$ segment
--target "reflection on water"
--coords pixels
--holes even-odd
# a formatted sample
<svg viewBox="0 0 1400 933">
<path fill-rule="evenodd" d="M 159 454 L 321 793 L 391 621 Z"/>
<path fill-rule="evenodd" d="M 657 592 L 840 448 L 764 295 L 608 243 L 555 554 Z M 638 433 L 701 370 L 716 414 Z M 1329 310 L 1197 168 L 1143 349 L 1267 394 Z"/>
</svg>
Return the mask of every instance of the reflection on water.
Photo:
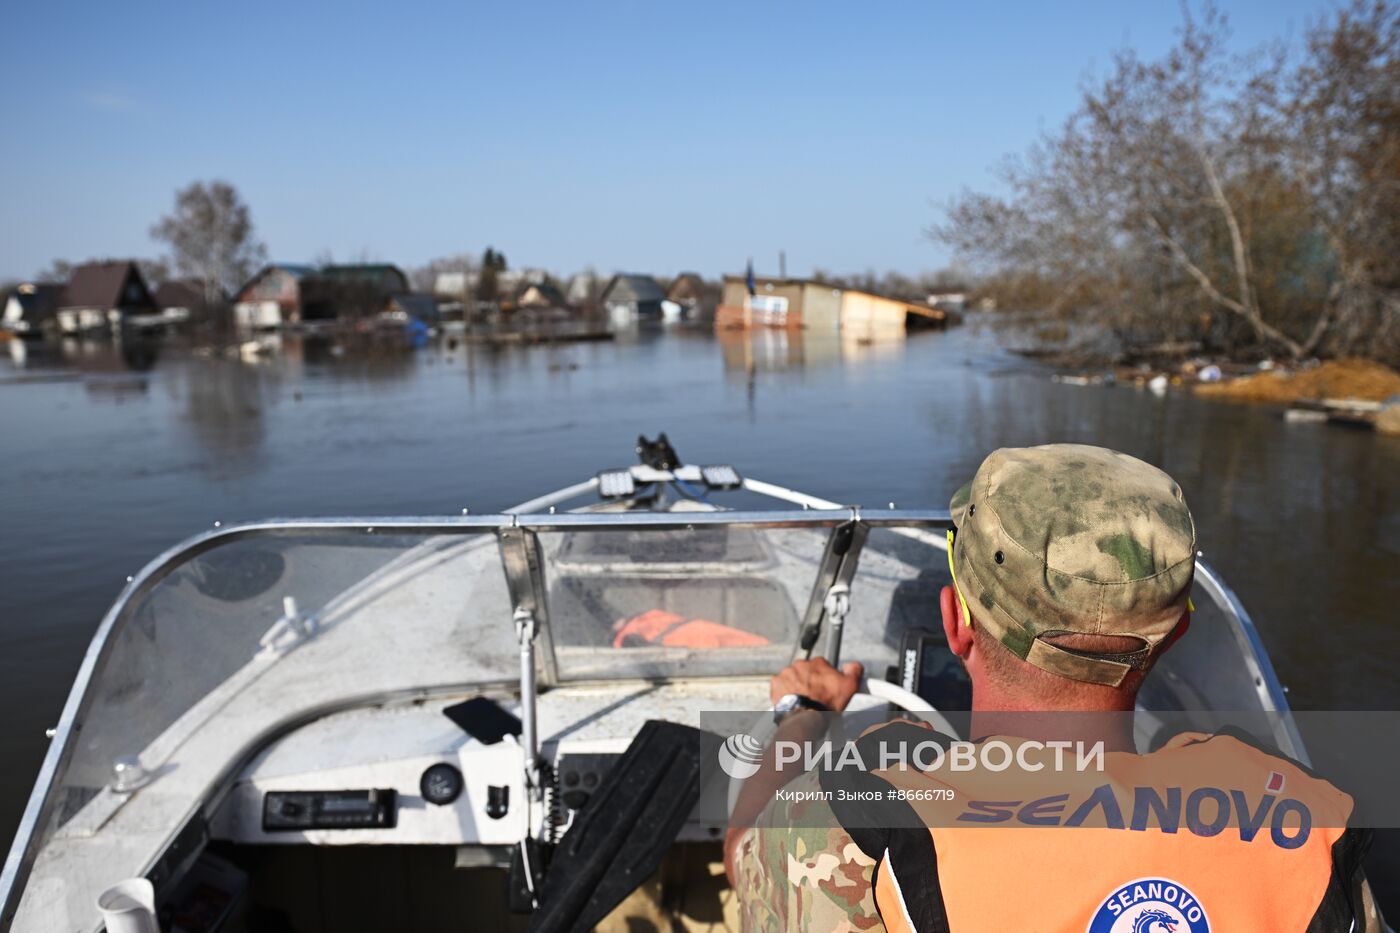
<svg viewBox="0 0 1400 933">
<path fill-rule="evenodd" d="M 49 347 L 11 343 L 0 361 L 0 435 L 7 475 L 0 487 L 0 557 L 6 569 L 0 602 L 0 707 L 8 711 L 0 751 L 11 764 L 0 780 L 0 828 L 13 824 L 86 641 L 125 577 L 164 548 L 212 523 L 281 515 L 455 514 L 499 509 L 628 461 L 636 435 L 666 429 L 683 457 L 696 462 L 732 462 L 743 472 L 843 502 L 941 508 L 992 448 L 1058 441 L 1102 443 L 1161 464 L 1181 482 L 1197 519 L 1203 549 L 1249 606 L 1296 705 L 1305 708 L 1400 708 L 1400 628 L 1393 624 L 1400 594 L 1399 440 L 1318 425 L 1288 425 L 1271 412 L 1187 397 L 1053 384 L 1039 370 L 1000 350 L 995 329 L 973 326 L 868 343 L 783 330 L 724 334 L 639 329 L 616 340 L 518 348 L 437 341 L 415 352 L 392 340 L 283 338 L 279 347 L 204 356 L 179 346 L 78 343 Z"/>
<path fill-rule="evenodd" d="M 820 367 L 844 363 L 861 363 L 896 356 L 903 352 L 905 345 L 904 337 L 886 336 L 880 340 L 839 333 L 814 333 L 806 330 L 764 329 L 752 331 L 730 330 L 717 333 L 714 340 L 720 345 L 726 372 L 751 376 L 757 373 Z"/>
</svg>

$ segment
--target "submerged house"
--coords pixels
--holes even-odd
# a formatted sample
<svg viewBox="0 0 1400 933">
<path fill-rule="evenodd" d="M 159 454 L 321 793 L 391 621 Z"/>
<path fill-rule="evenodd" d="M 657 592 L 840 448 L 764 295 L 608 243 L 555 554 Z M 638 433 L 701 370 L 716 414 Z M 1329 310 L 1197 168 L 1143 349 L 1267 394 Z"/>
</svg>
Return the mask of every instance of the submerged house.
<svg viewBox="0 0 1400 933">
<path fill-rule="evenodd" d="M 666 300 L 678 306 L 686 317 L 694 319 L 712 317 L 719 303 L 721 295 L 720 287 L 703 279 L 698 273 L 685 272 L 678 275 L 670 284 L 666 292 Z"/>
<path fill-rule="evenodd" d="M 786 328 L 804 328 L 817 331 L 836 332 L 840 328 L 843 290 L 832 284 L 812 280 L 757 277 L 753 279 L 754 293 L 750 294 L 748 277 L 731 275 L 724 278 L 721 304 L 717 310 L 715 324 L 718 329 L 763 327 Z"/>
<path fill-rule="evenodd" d="M 937 325 L 946 322 L 946 313 L 917 301 L 909 301 L 813 280 L 753 277 L 751 294 L 749 277 L 732 275 L 724 279 L 722 303 L 715 314 L 716 329 L 770 327 L 844 333 L 861 340 L 902 335 L 911 320 Z"/>
<path fill-rule="evenodd" d="M 234 298 L 233 310 L 235 326 L 247 330 L 271 329 L 285 324 L 300 323 L 302 303 L 301 283 L 316 272 L 314 267 L 308 265 L 279 263 L 266 266 L 238 291 Z"/>
<path fill-rule="evenodd" d="M 155 314 L 156 304 L 136 264 L 131 261 L 104 261 L 83 264 L 74 269 L 65 288 L 56 313 L 58 327 L 63 333 L 73 334 L 118 328 L 128 316 Z"/>
<path fill-rule="evenodd" d="M 650 276 L 635 274 L 618 274 L 613 277 L 603 291 L 600 300 L 610 317 L 616 322 L 646 318 L 659 318 L 662 313 L 662 304 L 666 296 L 660 285 Z"/>
<path fill-rule="evenodd" d="M 22 283 L 10 293 L 0 314 L 0 327 L 22 336 L 38 335 L 57 326 L 57 312 L 65 286 L 59 283 Z"/>
</svg>

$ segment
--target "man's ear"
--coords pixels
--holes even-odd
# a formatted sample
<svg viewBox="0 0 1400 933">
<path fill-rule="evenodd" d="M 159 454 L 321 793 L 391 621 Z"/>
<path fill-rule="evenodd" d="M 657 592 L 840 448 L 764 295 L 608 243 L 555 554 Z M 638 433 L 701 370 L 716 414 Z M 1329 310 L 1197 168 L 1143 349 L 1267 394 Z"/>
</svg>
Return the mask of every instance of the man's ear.
<svg viewBox="0 0 1400 933">
<path fill-rule="evenodd" d="M 961 603 L 952 585 L 941 588 L 939 601 L 945 638 L 951 651 L 960 658 L 966 661 L 973 647 L 973 630 L 971 625 L 964 623 L 961 610 Z"/>
</svg>

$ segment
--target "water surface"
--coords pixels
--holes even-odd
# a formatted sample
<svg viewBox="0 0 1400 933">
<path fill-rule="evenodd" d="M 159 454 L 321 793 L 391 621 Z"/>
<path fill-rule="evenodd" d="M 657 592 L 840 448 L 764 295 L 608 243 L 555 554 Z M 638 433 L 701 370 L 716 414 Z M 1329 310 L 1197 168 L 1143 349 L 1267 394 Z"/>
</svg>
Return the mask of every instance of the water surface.
<svg viewBox="0 0 1400 933">
<path fill-rule="evenodd" d="M 664 429 L 689 462 L 733 462 L 741 472 L 848 504 L 940 508 L 993 448 L 1069 440 L 1115 447 L 1162 466 L 1181 483 L 1197 521 L 1201 548 L 1251 609 L 1295 708 L 1399 709 L 1400 514 L 1394 483 L 1400 472 L 1400 440 L 1323 425 L 1286 425 L 1275 411 L 1169 394 L 1060 385 L 1004 349 L 998 328 L 975 325 L 873 346 L 770 332 L 726 338 L 683 330 L 638 334 L 613 342 L 496 349 L 433 345 L 416 351 L 286 341 L 281 354 L 253 364 L 173 348 L 97 344 L 0 361 L 0 704 L 5 720 L 0 735 L 0 839 L 10 836 L 88 639 L 125 578 L 162 550 L 213 523 L 271 517 L 490 512 L 631 461 L 635 436 Z"/>
</svg>

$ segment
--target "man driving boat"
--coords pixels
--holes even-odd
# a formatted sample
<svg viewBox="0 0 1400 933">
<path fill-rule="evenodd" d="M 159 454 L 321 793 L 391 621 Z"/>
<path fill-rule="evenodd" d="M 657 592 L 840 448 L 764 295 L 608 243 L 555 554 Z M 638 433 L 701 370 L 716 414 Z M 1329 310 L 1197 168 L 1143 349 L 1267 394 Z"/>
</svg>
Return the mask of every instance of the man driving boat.
<svg viewBox="0 0 1400 933">
<path fill-rule="evenodd" d="M 1335 931 L 1383 929 L 1361 866 L 1370 833 L 1346 826 L 1352 799 L 1298 765 L 1256 747 L 1243 735 L 1182 733 L 1147 755 L 1135 754 L 1131 720 L 1137 693 L 1158 657 L 1187 631 L 1196 551 L 1195 526 L 1178 485 L 1157 468 L 1115 451 L 1077 445 L 995 450 L 951 501 L 950 561 L 954 582 L 940 591 L 942 626 L 949 648 L 964 664 L 972 684 L 971 738 L 984 746 L 992 736 L 1018 751 L 1053 734 L 1103 743 L 1100 772 L 1068 775 L 1053 769 L 955 775 L 902 762 L 883 764 L 862 778 L 875 796 L 897 790 L 899 803 L 877 811 L 822 801 L 782 810 L 773 800 L 793 776 L 765 770 L 744 786 L 725 845 L 726 869 L 740 899 L 745 930 L 1040 931 L 1104 933 L 1205 933 L 1210 930 Z M 772 678 L 771 695 L 780 717 L 777 740 L 816 740 L 828 726 L 820 711 L 844 711 L 861 683 L 859 663 L 836 668 L 822 659 L 795 662 Z M 880 742 L 917 742 L 932 735 L 921 726 L 897 720 L 866 732 L 855 744 L 872 750 Z"/>
</svg>

